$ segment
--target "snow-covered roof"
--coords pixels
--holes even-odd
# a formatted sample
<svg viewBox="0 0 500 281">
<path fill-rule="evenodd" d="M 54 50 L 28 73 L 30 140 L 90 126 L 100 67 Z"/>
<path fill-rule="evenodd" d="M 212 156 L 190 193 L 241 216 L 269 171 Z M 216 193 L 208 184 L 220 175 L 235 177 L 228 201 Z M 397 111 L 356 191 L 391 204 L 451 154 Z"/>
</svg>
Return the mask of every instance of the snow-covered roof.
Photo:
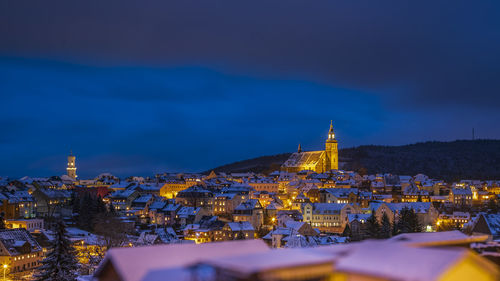
<svg viewBox="0 0 500 281">
<path fill-rule="evenodd" d="M 166 206 L 167 202 L 163 201 L 154 201 L 149 207 L 150 210 L 155 210 L 162 209 Z"/>
<path fill-rule="evenodd" d="M 321 191 L 327 192 L 332 195 L 338 198 L 347 198 L 351 192 L 355 194 L 358 193 L 358 189 L 356 188 L 323 188 L 325 189 L 321 189 Z"/>
<path fill-rule="evenodd" d="M 394 212 L 400 212 L 403 208 L 407 208 L 412 209 L 417 213 L 427 213 L 430 208 L 431 208 L 432 204 L 431 202 L 407 202 L 403 203 L 383 203 L 385 204 Z"/>
<path fill-rule="evenodd" d="M 234 232 L 239 231 L 254 231 L 254 229 L 250 222 L 246 221 L 241 221 L 243 222 L 228 222 L 227 224 L 230 229 Z"/>
<path fill-rule="evenodd" d="M 179 204 L 174 204 L 171 203 L 167 204 L 167 205 L 163 207 L 162 211 L 167 212 L 171 211 L 175 211 L 180 208 L 181 208 L 181 205 Z"/>
<path fill-rule="evenodd" d="M 180 208 L 177 214 L 182 218 L 182 217 L 185 218 L 191 215 L 196 215 L 201 209 L 201 207 L 191 207 L 185 206 Z"/>
<path fill-rule="evenodd" d="M 250 199 L 246 201 L 241 203 L 234 209 L 237 210 L 241 211 L 246 210 L 252 210 L 256 208 L 260 208 L 261 206 L 258 200 L 256 199 Z"/>
<path fill-rule="evenodd" d="M 452 191 L 453 195 L 467 195 L 472 196 L 472 191 L 468 188 L 452 188 L 451 193 Z"/>
<path fill-rule="evenodd" d="M 31 246 L 31 252 L 39 251 L 43 250 L 38 243 L 30 234 L 26 229 L 22 228 L 16 229 L 10 229 L 0 230 L 0 241 L 5 247 L 8 251 L 10 255 L 14 256 L 15 255 L 23 254 L 18 248 L 28 242 Z"/>
<path fill-rule="evenodd" d="M 178 244 L 160 245 L 129 248 L 113 248 L 108 251 L 104 260 L 100 265 L 95 274 L 97 277 L 101 273 L 108 263 L 111 263 L 119 276 L 125 281 L 143 281 L 148 273 L 193 265 L 203 261 L 208 261 L 224 257 L 235 256 L 245 254 L 253 254 L 271 251 L 265 242 L 261 240 L 239 240 L 237 241 L 232 241 L 196 244 Z"/>
<path fill-rule="evenodd" d="M 468 244 L 478 242 L 483 242 L 488 239 L 488 235 L 476 236 L 469 236 L 457 230 L 452 231 L 421 233 L 406 233 L 400 234 L 389 239 L 389 241 L 398 242 L 404 243 L 413 246 L 444 246 L 449 245 Z"/>
<path fill-rule="evenodd" d="M 241 256 L 224 257 L 211 260 L 209 264 L 219 269 L 226 269 L 233 272 L 235 271 L 246 276 L 256 273 L 271 270 L 278 268 L 292 268 L 298 266 L 308 266 L 316 264 L 331 264 L 333 268 L 333 258 L 330 256 L 316 254 L 305 249 L 297 248 L 299 249 L 281 249 L 268 252 L 264 252 L 240 255 Z"/>
<path fill-rule="evenodd" d="M 322 156 L 324 153 L 324 151 L 310 151 L 308 152 L 296 152 L 291 155 L 283 164 L 282 167 L 310 167 L 315 165 L 321 160 Z"/>
<path fill-rule="evenodd" d="M 342 203 L 312 203 L 313 209 L 313 214 L 337 214 L 348 204 Z"/>
<path fill-rule="evenodd" d="M 348 218 L 349 222 L 352 222 L 356 220 L 359 221 L 363 222 L 367 220 L 372 215 L 370 214 L 348 214 Z"/>
<path fill-rule="evenodd" d="M 491 235 L 495 237 L 500 236 L 500 214 L 481 214 L 482 218 L 483 216 L 489 229 L 491 233 Z"/>
<path fill-rule="evenodd" d="M 153 195 L 151 194 L 146 194 L 144 195 L 143 195 L 137 198 L 132 202 L 134 203 L 146 203 L 152 199 Z"/>
<path fill-rule="evenodd" d="M 396 243 L 372 241 L 355 243 L 354 247 L 350 245 L 341 249 L 345 251 L 343 256 L 339 257 L 335 265 L 335 271 L 358 274 L 389 280 L 416 281 L 439 280 L 443 274 L 469 255 L 474 255 L 470 250 L 463 248 L 425 248 L 409 247 Z M 340 247 L 336 245 L 323 248 L 329 248 Z"/>
</svg>

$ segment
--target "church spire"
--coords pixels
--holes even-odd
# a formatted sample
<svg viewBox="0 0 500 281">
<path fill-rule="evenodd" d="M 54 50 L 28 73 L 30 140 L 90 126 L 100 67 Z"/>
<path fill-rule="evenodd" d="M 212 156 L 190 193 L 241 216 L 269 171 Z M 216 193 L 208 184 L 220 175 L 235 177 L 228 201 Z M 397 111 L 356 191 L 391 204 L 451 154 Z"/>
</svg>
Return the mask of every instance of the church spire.
<svg viewBox="0 0 500 281">
<path fill-rule="evenodd" d="M 301 153 L 302 151 L 301 145 L 299 142 L 298 149 L 298 153 Z"/>
<path fill-rule="evenodd" d="M 333 128 L 333 120 L 331 120 L 330 127 L 328 135 L 328 139 L 326 140 L 335 140 L 335 136 Z"/>
</svg>

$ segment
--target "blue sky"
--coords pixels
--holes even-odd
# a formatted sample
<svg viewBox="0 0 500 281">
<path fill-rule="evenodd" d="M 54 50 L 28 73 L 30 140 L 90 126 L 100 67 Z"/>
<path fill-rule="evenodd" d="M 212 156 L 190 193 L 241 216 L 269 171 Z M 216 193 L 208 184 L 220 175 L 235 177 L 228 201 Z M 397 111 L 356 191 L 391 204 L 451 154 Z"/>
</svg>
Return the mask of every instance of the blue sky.
<svg viewBox="0 0 500 281">
<path fill-rule="evenodd" d="M 29 7 L 13 1 L 0 2 L 0 104 L 0 174 L 14 177 L 62 175 L 70 148 L 76 154 L 79 175 L 85 178 L 107 171 L 120 176 L 145 175 L 167 171 L 203 171 L 222 164 L 265 155 L 294 151 L 300 142 L 304 149 L 321 149 L 332 118 L 341 148 L 367 144 L 399 145 L 422 141 L 468 139 L 474 127 L 479 138 L 499 138 L 500 64 L 499 4 L 493 0 L 476 3 L 457 1 L 451 6 L 443 1 L 355 3 L 344 1 L 318 1 L 314 6 L 301 1 L 288 1 L 286 6 L 267 1 L 237 4 L 232 1 L 219 1 L 214 5 L 190 2 L 150 1 L 139 8 L 134 1 L 119 1 L 119 5 L 113 1 L 70 3 L 65 2 L 35 3 Z"/>
</svg>

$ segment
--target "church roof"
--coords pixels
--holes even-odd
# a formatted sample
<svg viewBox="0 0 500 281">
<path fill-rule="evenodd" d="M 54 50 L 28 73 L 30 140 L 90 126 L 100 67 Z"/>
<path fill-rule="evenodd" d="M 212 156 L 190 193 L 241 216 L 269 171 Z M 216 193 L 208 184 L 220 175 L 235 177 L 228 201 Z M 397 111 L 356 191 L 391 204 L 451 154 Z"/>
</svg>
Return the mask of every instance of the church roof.
<svg viewBox="0 0 500 281">
<path fill-rule="evenodd" d="M 300 167 L 314 165 L 318 163 L 322 158 L 324 151 L 310 151 L 308 152 L 298 152 L 294 153 L 286 160 L 282 166 L 283 167 Z"/>
</svg>

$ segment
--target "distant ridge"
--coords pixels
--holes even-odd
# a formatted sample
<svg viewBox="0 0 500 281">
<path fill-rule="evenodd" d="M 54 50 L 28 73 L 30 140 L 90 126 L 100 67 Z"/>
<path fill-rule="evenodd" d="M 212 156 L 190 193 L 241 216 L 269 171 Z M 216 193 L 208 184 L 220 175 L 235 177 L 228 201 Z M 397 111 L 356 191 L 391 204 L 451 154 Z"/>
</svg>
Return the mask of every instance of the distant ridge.
<svg viewBox="0 0 500 281">
<path fill-rule="evenodd" d="M 432 141 L 399 146 L 367 145 L 339 150 L 340 161 L 345 163 L 343 169 L 371 174 L 378 173 L 389 173 L 407 175 L 425 174 L 433 178 L 442 179 L 449 181 L 463 179 L 480 179 L 489 180 L 496 179 L 500 180 L 500 140 L 458 140 L 449 142 L 442 142 Z M 258 157 L 229 164 L 214 168 L 214 172 L 245 172 L 268 173 L 278 169 L 291 153 L 284 153 L 275 155 Z"/>
</svg>

